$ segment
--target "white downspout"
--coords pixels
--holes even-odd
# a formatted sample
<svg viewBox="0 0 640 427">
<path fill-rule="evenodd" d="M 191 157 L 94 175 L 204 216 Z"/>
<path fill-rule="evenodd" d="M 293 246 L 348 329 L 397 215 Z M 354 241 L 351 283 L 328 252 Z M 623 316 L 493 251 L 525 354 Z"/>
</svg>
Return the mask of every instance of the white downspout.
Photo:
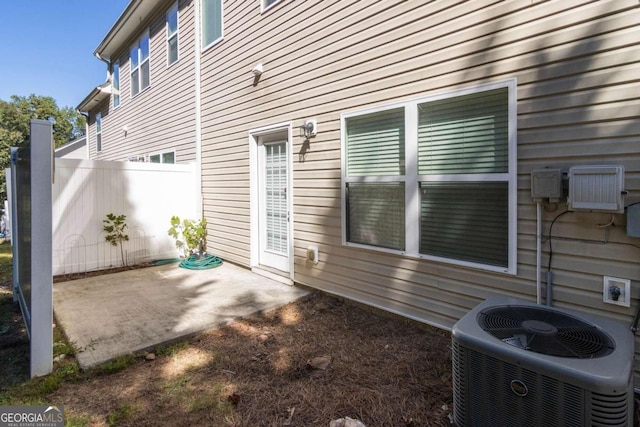
<svg viewBox="0 0 640 427">
<path fill-rule="evenodd" d="M 541 257 L 542 235 L 542 219 L 541 202 L 538 201 L 536 205 L 536 216 L 537 220 L 536 235 L 536 288 L 537 304 L 541 304 L 542 302 L 541 267 Z"/>
<path fill-rule="evenodd" d="M 202 122 L 201 99 L 201 52 L 200 48 L 201 40 L 201 34 L 200 1 L 194 1 L 195 13 L 195 31 L 194 58 L 195 98 L 195 128 L 196 162 L 197 199 L 198 207 L 197 211 L 200 219 L 202 219 L 203 215 L 202 175 Z"/>
</svg>

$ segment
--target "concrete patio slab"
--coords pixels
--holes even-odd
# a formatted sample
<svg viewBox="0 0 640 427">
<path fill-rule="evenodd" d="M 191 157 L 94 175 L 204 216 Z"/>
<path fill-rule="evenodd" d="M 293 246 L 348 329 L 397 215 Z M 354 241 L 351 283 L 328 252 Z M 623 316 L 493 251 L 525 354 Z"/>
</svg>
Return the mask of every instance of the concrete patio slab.
<svg viewBox="0 0 640 427">
<path fill-rule="evenodd" d="M 229 263 L 214 269 L 197 271 L 180 268 L 175 264 L 133 270 L 54 284 L 53 295 L 55 316 L 70 340 L 80 349 L 76 356 L 80 367 L 84 369 L 107 361 L 115 357 L 175 340 L 260 311 L 271 310 L 303 297 L 309 292 L 300 288 L 285 285 Z"/>
</svg>

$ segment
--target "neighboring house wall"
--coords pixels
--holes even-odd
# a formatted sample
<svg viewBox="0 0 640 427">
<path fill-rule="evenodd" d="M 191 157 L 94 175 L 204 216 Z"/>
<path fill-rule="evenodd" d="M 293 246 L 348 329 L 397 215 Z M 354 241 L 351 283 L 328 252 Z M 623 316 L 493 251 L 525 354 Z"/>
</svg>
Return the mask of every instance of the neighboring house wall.
<svg viewBox="0 0 640 427">
<path fill-rule="evenodd" d="M 55 157 L 58 158 L 81 159 L 88 159 L 87 140 L 86 135 L 75 140 L 69 142 L 55 149 Z"/>
<path fill-rule="evenodd" d="M 281 123 L 292 123 L 293 203 L 292 221 L 295 255 L 295 281 L 448 329 L 471 308 L 489 295 L 506 294 L 531 300 L 536 298 L 536 208 L 530 193 L 530 171 L 545 167 L 568 168 L 573 165 L 620 164 L 626 167 L 627 204 L 640 200 L 640 155 L 637 145 L 639 116 L 635 109 L 640 56 L 637 40 L 640 18 L 637 1 L 583 2 L 476 1 L 455 4 L 435 2 L 281 1 L 261 15 L 259 0 L 224 3 L 224 38 L 202 53 L 202 170 L 204 210 L 209 226 L 209 250 L 227 260 L 251 266 L 250 131 Z M 341 114 L 513 79 L 517 81 L 517 274 L 500 273 L 344 245 L 342 241 Z M 600 228 L 612 220 L 609 214 L 573 213 L 558 219 L 553 230 L 554 305 L 607 316 L 630 325 L 638 299 L 640 241 L 625 236 L 625 215 L 613 215 L 615 227 Z M 602 282 L 604 274 L 633 280 L 631 308 L 603 304 Z M 307 143 L 298 134 L 298 127 L 310 117 L 318 120 L 318 134 Z M 545 235 L 555 217 L 567 208 L 563 201 L 543 212 Z M 307 246 L 318 245 L 320 262 L 316 265 L 305 260 Z M 251 69 L 261 62 L 265 71 L 255 86 Z M 549 242 L 545 239 L 542 264 L 545 271 L 549 260 Z"/>
<path fill-rule="evenodd" d="M 134 157 L 167 152 L 175 152 L 175 162 L 188 162 L 196 160 L 195 127 L 195 110 L 194 50 L 195 42 L 194 5 L 193 0 L 179 0 L 179 60 L 168 66 L 167 56 L 166 13 L 176 2 L 160 2 L 156 12 L 147 22 L 141 23 L 139 31 L 128 42 L 117 56 L 120 69 L 120 104 L 114 108 L 114 96 L 109 96 L 108 105 L 101 104 L 100 109 L 90 111 L 90 158 L 102 160 L 125 160 Z M 131 97 L 130 49 L 139 37 L 148 31 L 150 38 L 150 86 Z M 99 154 L 96 150 L 95 129 L 95 115 L 98 110 L 102 112 L 102 150 Z"/>
</svg>

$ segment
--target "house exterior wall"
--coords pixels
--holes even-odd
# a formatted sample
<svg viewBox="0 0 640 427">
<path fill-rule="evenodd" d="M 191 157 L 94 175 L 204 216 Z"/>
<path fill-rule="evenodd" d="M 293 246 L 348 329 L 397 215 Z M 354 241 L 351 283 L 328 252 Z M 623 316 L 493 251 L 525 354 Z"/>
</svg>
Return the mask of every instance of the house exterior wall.
<svg viewBox="0 0 640 427">
<path fill-rule="evenodd" d="M 120 67 L 120 106 L 114 107 L 113 96 L 109 96 L 108 105 L 101 104 L 99 109 L 102 113 L 102 150 L 99 154 L 96 150 L 95 129 L 95 116 L 97 110 L 90 111 L 90 158 L 102 160 L 125 160 L 135 157 L 174 151 L 176 162 L 193 162 L 196 158 L 194 54 L 195 44 L 194 4 L 193 0 L 180 0 L 178 4 L 179 14 L 179 60 L 168 67 L 167 58 L 165 15 L 167 11 L 176 2 L 158 1 L 157 12 L 148 21 L 141 24 L 139 30 L 117 56 Z M 131 82 L 129 49 L 146 30 L 150 34 L 150 86 L 131 97 Z"/>
<path fill-rule="evenodd" d="M 519 1 L 429 2 L 283 1 L 261 14 L 259 0 L 224 1 L 224 39 L 202 52 L 202 172 L 204 212 L 209 224 L 209 250 L 226 259 L 247 266 L 251 265 L 249 130 L 289 121 L 293 126 L 293 198 L 294 282 L 337 294 L 446 329 L 482 300 L 497 293 L 536 300 L 536 206 L 531 197 L 530 172 L 548 166 L 565 170 L 574 165 L 619 164 L 626 168 L 627 205 L 640 200 L 640 154 L 636 144 L 640 128 L 635 102 L 640 55 L 636 36 L 640 22 L 636 0 L 543 2 Z M 342 231 L 341 160 L 341 114 L 511 79 L 517 81 L 517 274 L 505 274 L 343 245 Z M 625 214 L 575 213 L 559 217 L 553 228 L 554 305 L 608 317 L 630 325 L 640 297 L 639 241 L 625 236 Z M 631 308 L 602 303 L 602 280 L 605 275 L 632 279 Z M 308 118 L 318 119 L 318 133 L 307 146 L 296 130 Z M 566 209 L 566 202 L 546 205 L 542 215 L 545 236 L 554 218 Z M 319 247 L 319 264 L 308 263 L 305 258 L 308 245 Z M 265 72 L 254 87 L 252 67 L 262 62 Z M 549 264 L 549 241 L 544 239 L 542 266 Z M 614 226 L 600 227 L 613 219 Z"/>
</svg>

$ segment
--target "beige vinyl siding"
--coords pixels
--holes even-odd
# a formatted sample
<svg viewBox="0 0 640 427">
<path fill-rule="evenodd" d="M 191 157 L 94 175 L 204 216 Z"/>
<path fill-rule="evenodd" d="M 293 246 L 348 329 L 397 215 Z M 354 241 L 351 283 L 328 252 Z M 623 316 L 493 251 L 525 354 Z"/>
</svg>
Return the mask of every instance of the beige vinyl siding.
<svg viewBox="0 0 640 427">
<path fill-rule="evenodd" d="M 520 1 L 429 2 L 285 1 L 263 16 L 257 1 L 224 2 L 225 39 L 203 53 L 203 175 L 204 211 L 209 221 L 209 249 L 226 259 L 245 265 L 250 264 L 249 130 L 284 122 L 293 122 L 293 220 L 296 282 L 338 294 L 448 329 L 471 308 L 489 295 L 502 294 L 536 300 L 536 209 L 530 195 L 530 171 L 537 168 L 595 164 L 620 164 L 626 167 L 627 203 L 640 201 L 640 121 L 637 113 L 640 48 L 637 42 L 640 14 L 636 0 L 542 2 Z M 518 142 L 517 275 L 499 274 L 342 245 L 340 147 L 340 114 L 513 78 L 517 78 Z M 597 226 L 611 221 L 608 214 L 571 213 L 557 220 L 553 230 L 554 304 L 631 323 L 640 295 L 640 239 L 625 236 L 625 215 L 614 215 L 615 226 L 606 230 Z M 603 275 L 632 279 L 631 309 L 602 303 Z M 319 133 L 304 147 L 297 129 L 307 118 L 317 118 Z M 543 212 L 543 234 L 547 234 L 553 217 L 567 208 L 564 202 Z M 304 261 L 307 245 L 318 245 L 320 262 L 316 265 Z M 262 61 L 265 72 L 254 88 L 251 68 Z M 545 238 L 542 264 L 546 271 L 549 247 Z"/>
<path fill-rule="evenodd" d="M 132 156 L 146 156 L 160 152 L 175 151 L 176 162 L 188 162 L 196 160 L 195 127 L 195 99 L 194 48 L 195 44 L 194 1 L 182 0 L 179 3 L 179 60 L 168 67 L 167 59 L 165 13 L 175 2 L 161 2 L 157 12 L 148 22 L 141 25 L 137 38 L 148 29 L 150 36 L 150 86 L 132 98 L 130 90 L 131 86 L 131 79 L 129 59 L 129 49 L 135 38 L 123 47 L 120 56 L 120 78 L 121 94 L 120 105 L 114 109 L 110 99 L 109 116 L 103 119 L 103 152 L 97 157 L 102 160 L 125 160 Z M 126 125 L 128 130 L 126 136 L 123 129 Z"/>
</svg>

